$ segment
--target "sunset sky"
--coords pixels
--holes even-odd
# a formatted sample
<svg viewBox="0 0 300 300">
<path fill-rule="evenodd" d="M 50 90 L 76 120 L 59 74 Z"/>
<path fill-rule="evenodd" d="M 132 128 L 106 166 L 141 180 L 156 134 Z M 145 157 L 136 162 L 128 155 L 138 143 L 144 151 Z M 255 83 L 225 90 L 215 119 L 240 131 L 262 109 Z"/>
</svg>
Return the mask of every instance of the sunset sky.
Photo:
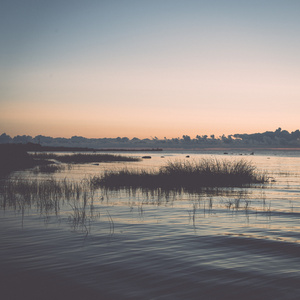
<svg viewBox="0 0 300 300">
<path fill-rule="evenodd" d="M 145 138 L 149 137 L 169 138 L 187 135 L 250 133 L 274 130 L 279 127 L 289 131 L 300 129 L 300 0 L 205 0 L 57 0 L 1 0 L 0 7 L 0 134 L 4 132 L 10 135 L 45 135 L 67 138 L 76 135 L 99 138 L 123 136 Z"/>
</svg>

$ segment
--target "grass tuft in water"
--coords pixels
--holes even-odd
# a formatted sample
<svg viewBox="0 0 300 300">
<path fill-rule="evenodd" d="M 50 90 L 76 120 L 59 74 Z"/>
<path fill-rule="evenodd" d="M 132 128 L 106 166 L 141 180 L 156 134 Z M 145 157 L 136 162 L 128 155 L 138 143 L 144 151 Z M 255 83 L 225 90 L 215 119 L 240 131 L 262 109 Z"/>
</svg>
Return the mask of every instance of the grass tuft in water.
<svg viewBox="0 0 300 300">
<path fill-rule="evenodd" d="M 264 173 L 258 172 L 255 166 L 250 162 L 243 160 L 234 161 L 211 159 L 203 159 L 197 162 L 195 161 L 181 161 L 169 162 L 157 171 L 135 170 L 124 169 L 119 171 L 108 171 L 102 176 L 98 177 L 96 176 L 91 179 L 91 183 L 96 186 L 100 186 L 114 189 L 117 188 L 154 188 L 175 189 L 182 188 L 188 190 L 210 187 L 240 187 L 252 184 L 260 184 L 268 182 L 268 176 Z"/>
</svg>

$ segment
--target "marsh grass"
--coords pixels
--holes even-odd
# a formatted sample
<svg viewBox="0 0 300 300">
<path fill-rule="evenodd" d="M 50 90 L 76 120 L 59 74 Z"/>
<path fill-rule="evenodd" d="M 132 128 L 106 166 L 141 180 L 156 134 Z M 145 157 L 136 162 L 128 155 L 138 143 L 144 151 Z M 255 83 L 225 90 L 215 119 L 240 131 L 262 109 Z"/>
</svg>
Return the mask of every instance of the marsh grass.
<svg viewBox="0 0 300 300">
<path fill-rule="evenodd" d="M 212 159 L 203 159 L 197 162 L 195 161 L 181 161 L 169 162 L 157 171 L 135 170 L 124 169 L 119 171 L 108 171 L 102 176 L 94 176 L 91 181 L 93 185 L 115 189 L 125 187 L 151 189 L 159 188 L 166 189 L 183 189 L 186 191 L 197 191 L 204 188 L 227 187 L 238 187 L 249 186 L 252 184 L 261 184 L 266 183 L 269 179 L 265 173 L 258 172 L 253 164 L 244 160 L 233 161 Z"/>
<path fill-rule="evenodd" d="M 198 207 L 197 203 L 193 203 L 192 205 L 192 209 L 190 210 L 188 210 L 189 218 L 190 222 L 191 220 L 193 225 L 195 228 L 196 216 L 196 215 Z"/>
<path fill-rule="evenodd" d="M 30 207 L 34 205 L 40 213 L 43 213 L 53 211 L 57 214 L 60 209 L 60 203 L 66 201 L 85 199 L 84 193 L 89 193 L 92 199 L 94 191 L 92 190 L 88 180 L 80 182 L 71 181 L 66 179 L 61 180 L 57 180 L 51 177 L 46 180 L 30 179 L 23 179 L 18 177 L 7 179 L 2 181 L 0 185 L 0 208 L 5 209 L 11 207 L 17 209 L 23 206 Z"/>
<path fill-rule="evenodd" d="M 143 200 L 137 208 L 141 218 L 144 214 L 144 205 L 171 205 L 174 201 L 187 194 L 194 199 L 204 196 L 209 201 L 207 207 L 210 212 L 213 207 L 213 197 L 226 197 L 231 199 L 224 205 L 236 211 L 241 209 L 250 184 L 261 184 L 268 181 L 267 175 L 256 171 L 255 167 L 251 164 L 242 160 L 236 161 L 202 160 L 198 162 L 192 161 L 180 161 L 170 162 L 159 169 L 150 171 L 125 169 L 118 171 L 107 171 L 101 176 L 94 176 L 78 181 L 66 179 L 55 179 L 51 176 L 46 179 L 34 179 L 18 177 L 11 177 L 0 181 L 0 210 L 11 208 L 22 213 L 22 220 L 27 209 L 34 210 L 44 216 L 49 217 L 53 214 L 61 219 L 59 215 L 62 207 L 69 217 L 67 219 L 73 230 L 89 233 L 92 223 L 96 218 L 100 218 L 100 208 L 95 212 L 94 199 L 98 204 L 105 199 L 109 200 L 110 193 L 122 193 L 126 191 L 129 197 L 138 198 L 140 194 Z M 194 225 L 198 210 L 203 202 L 205 214 L 205 202 L 199 200 L 189 212 L 190 219 Z M 114 224 L 111 214 L 107 212 L 110 234 L 114 233 Z M 250 210 L 249 202 L 245 202 L 245 210 Z M 270 210 L 270 206 L 264 210 Z M 132 204 L 129 209 L 133 210 Z"/>
<path fill-rule="evenodd" d="M 111 215 L 107 209 L 107 214 L 109 225 L 110 231 L 110 235 L 111 237 L 114 233 L 114 222 L 112 217 L 111 216 Z"/>
<path fill-rule="evenodd" d="M 30 154 L 31 157 L 35 159 L 53 159 L 63 163 L 88 163 L 109 162 L 134 162 L 142 160 L 140 158 L 120 155 L 106 154 L 85 154 L 79 153 L 81 154 L 60 155 L 52 153 L 36 153 L 34 154 Z"/>
<path fill-rule="evenodd" d="M 23 179 L 19 177 L 7 179 L 2 181 L 0 185 L 0 209 L 4 210 L 9 209 L 13 209 L 21 213 L 22 217 L 22 227 L 24 220 L 24 215 L 27 209 L 34 209 L 47 220 L 53 215 L 59 218 L 62 204 L 65 208 L 68 206 L 72 209 L 64 212 L 70 216 L 67 219 L 73 230 L 82 232 L 87 235 L 90 231 L 92 222 L 96 219 L 100 218 L 100 213 L 95 211 L 94 202 L 95 192 L 87 178 L 79 182 L 72 181 L 67 179 L 59 180 L 52 178 L 45 180 L 39 180 Z M 111 218 L 109 222 L 111 223 Z"/>
<path fill-rule="evenodd" d="M 80 229 L 88 233 L 89 231 L 87 224 L 90 220 L 90 218 L 87 212 L 87 198 L 80 203 L 74 201 L 73 203 L 69 203 L 72 209 L 72 211 L 69 217 L 69 222 L 71 222 L 74 231 Z"/>
</svg>

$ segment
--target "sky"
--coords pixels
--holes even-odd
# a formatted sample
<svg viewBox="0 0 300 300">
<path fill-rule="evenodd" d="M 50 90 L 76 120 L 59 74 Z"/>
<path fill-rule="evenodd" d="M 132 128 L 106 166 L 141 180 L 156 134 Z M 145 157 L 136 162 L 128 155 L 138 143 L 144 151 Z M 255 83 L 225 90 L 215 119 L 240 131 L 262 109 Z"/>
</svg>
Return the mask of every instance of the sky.
<svg viewBox="0 0 300 300">
<path fill-rule="evenodd" d="M 68 138 L 75 135 L 90 138 L 119 137 L 157 138 L 205 135 L 215 135 L 272 131 L 279 127 L 289 131 L 299 130 L 300 92 L 300 1 L 292 0 L 141 0 L 0 0 L 0 132 L 12 135 L 42 135 Z"/>
</svg>

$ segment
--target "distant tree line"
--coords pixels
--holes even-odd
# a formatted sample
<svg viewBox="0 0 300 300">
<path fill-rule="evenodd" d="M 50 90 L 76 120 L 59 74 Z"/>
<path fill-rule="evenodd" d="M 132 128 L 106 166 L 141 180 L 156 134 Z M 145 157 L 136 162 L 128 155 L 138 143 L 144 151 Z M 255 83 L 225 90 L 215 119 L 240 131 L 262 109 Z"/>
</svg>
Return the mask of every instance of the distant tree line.
<svg viewBox="0 0 300 300">
<path fill-rule="evenodd" d="M 62 147 L 84 147 L 97 149 L 106 148 L 116 149 L 125 148 L 185 148 L 189 149 L 196 148 L 254 148 L 281 148 L 285 147 L 290 148 L 300 148 L 300 131 L 296 130 L 292 132 L 279 128 L 274 131 L 267 131 L 262 133 L 246 134 L 236 134 L 225 136 L 224 134 L 217 137 L 213 134 L 209 136 L 205 135 L 197 135 L 193 138 L 188 135 L 184 135 L 180 137 L 170 139 L 166 138 L 160 139 L 156 137 L 143 139 L 135 137 L 131 139 L 127 137 L 107 138 L 87 138 L 80 136 L 74 136 L 70 138 L 56 138 L 40 135 L 33 137 L 26 135 L 19 135 L 12 137 L 4 133 L 0 137 L 0 144 L 12 143 L 19 144 L 25 144 L 30 143 L 39 144 L 43 146 Z"/>
</svg>

